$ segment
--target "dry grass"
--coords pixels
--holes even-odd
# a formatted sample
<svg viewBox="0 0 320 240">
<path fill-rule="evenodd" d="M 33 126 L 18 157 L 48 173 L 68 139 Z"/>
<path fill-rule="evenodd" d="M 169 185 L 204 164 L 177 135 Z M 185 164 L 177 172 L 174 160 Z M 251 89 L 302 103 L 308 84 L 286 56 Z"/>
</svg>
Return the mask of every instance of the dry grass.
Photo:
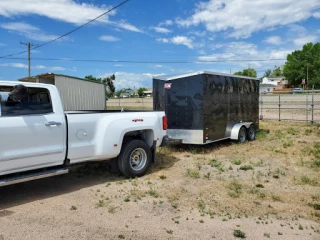
<svg viewBox="0 0 320 240">
<path fill-rule="evenodd" d="M 261 131 L 258 135 L 256 141 L 243 144 L 235 144 L 229 141 L 205 146 L 185 146 L 162 148 L 158 157 L 158 163 L 154 167 L 167 177 L 161 182 L 166 182 L 165 188 L 159 188 L 158 193 L 164 196 L 169 195 L 175 195 L 175 202 L 179 201 L 179 208 L 195 209 L 199 204 L 201 198 L 201 207 L 210 209 L 220 216 L 227 214 L 233 218 L 248 216 L 266 218 L 272 216 L 278 219 L 304 218 L 320 222 L 319 212 L 311 207 L 320 205 L 320 200 L 312 197 L 315 193 L 319 194 L 320 178 L 320 138 L 320 127 L 307 125 L 303 123 L 265 121 L 260 124 L 260 129 L 269 131 Z M 150 178 L 155 180 L 160 177 L 150 174 Z M 184 191 L 179 191 L 179 186 L 184 187 Z M 170 162 L 172 156 L 174 163 Z"/>
</svg>

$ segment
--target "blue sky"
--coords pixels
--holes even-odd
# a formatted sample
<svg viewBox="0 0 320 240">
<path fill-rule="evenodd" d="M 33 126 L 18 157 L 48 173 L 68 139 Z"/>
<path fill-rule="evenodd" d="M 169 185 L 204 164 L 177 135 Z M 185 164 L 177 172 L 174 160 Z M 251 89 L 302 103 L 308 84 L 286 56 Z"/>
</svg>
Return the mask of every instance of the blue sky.
<svg viewBox="0 0 320 240">
<path fill-rule="evenodd" d="M 320 0 L 307 0 L 303 1 L 291 0 L 208 0 L 204 1 L 192 0 L 130 0 L 116 10 L 79 30 L 59 40 L 32 51 L 31 75 L 51 72 L 80 77 L 90 75 L 101 77 L 116 74 L 115 84 L 118 89 L 126 87 L 151 87 L 153 75 L 177 74 L 194 71 L 204 70 L 229 73 L 239 71 L 249 66 L 256 69 L 260 78 L 266 69 L 282 65 L 286 61 L 273 59 L 285 59 L 287 54 L 302 47 L 306 42 L 317 42 L 320 38 Z M 122 1 L 119 0 L 0 0 L 0 56 L 20 52 L 28 49 L 20 42 L 31 42 L 35 44 L 43 44 L 91 20 Z M 0 58 L 0 80 L 15 80 L 27 76 L 27 53 L 13 56 L 18 59 Z M 124 62 L 55 61 L 43 60 L 36 58 L 49 58 L 75 60 L 93 60 L 124 61 Z"/>
</svg>

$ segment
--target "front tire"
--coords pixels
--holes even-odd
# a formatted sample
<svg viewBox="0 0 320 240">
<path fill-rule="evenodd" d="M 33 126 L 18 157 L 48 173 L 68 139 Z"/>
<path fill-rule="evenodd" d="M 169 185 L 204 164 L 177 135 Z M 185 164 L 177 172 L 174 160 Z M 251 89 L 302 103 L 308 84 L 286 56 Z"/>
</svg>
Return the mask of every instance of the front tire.
<svg viewBox="0 0 320 240">
<path fill-rule="evenodd" d="M 245 127 L 243 126 L 242 126 L 239 131 L 238 136 L 238 142 L 240 143 L 244 143 L 247 139 L 247 132 Z"/>
<path fill-rule="evenodd" d="M 121 173 L 125 176 L 129 178 L 140 177 L 144 175 L 148 170 L 151 163 L 152 157 L 151 150 L 149 146 L 145 142 L 141 140 L 132 140 L 124 144 L 118 157 L 118 166 Z"/>
</svg>

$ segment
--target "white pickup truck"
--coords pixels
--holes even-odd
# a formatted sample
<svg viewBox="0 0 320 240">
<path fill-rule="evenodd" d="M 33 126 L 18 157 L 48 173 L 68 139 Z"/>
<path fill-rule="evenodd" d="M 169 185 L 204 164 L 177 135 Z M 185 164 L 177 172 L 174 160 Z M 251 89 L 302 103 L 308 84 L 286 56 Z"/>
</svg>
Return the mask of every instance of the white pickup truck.
<svg viewBox="0 0 320 240">
<path fill-rule="evenodd" d="M 42 178 L 67 173 L 70 165 L 84 162 L 105 160 L 109 159 L 120 172 L 127 177 L 138 177 L 144 175 L 155 158 L 156 147 L 161 145 L 166 133 L 167 120 L 164 112 L 144 111 L 135 112 L 117 111 L 86 111 L 64 112 L 59 93 L 54 85 L 34 83 L 25 83 L 5 81 L 0 81 L 0 166 L 0 186 Z"/>
</svg>

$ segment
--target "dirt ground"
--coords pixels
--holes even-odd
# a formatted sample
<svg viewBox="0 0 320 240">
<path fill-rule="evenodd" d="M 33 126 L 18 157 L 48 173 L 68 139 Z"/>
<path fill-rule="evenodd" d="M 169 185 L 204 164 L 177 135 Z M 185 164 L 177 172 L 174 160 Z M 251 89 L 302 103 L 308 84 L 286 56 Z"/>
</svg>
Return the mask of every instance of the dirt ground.
<svg viewBox="0 0 320 240">
<path fill-rule="evenodd" d="M 198 239 L 235 239 L 243 237 L 247 239 L 320 239 L 320 125 L 312 126 L 302 123 L 264 121 L 259 124 L 261 129 L 256 141 L 239 144 L 227 141 L 200 147 L 196 146 L 169 147 L 158 149 L 157 160 L 146 176 L 135 179 L 126 179 L 106 170 L 106 165 L 102 163 L 74 167 L 70 174 L 0 188 L 0 240 L 17 239 Z"/>
</svg>

